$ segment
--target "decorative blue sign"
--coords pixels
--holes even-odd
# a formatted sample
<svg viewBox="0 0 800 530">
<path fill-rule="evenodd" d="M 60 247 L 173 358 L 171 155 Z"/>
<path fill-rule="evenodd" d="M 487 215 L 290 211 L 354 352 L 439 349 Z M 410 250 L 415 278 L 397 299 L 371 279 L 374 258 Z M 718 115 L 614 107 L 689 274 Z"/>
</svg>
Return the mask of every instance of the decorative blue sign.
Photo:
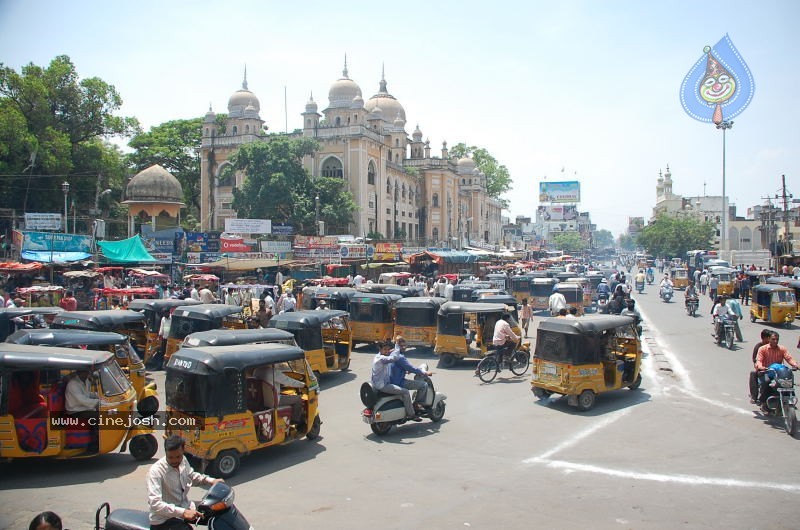
<svg viewBox="0 0 800 530">
<path fill-rule="evenodd" d="M 747 65 L 727 34 L 716 45 L 705 47 L 702 55 L 691 69 L 683 81 L 680 91 L 680 99 L 684 109 L 689 116 L 701 122 L 718 124 L 731 119 L 740 114 L 751 102 L 755 87 L 753 77 Z"/>
</svg>

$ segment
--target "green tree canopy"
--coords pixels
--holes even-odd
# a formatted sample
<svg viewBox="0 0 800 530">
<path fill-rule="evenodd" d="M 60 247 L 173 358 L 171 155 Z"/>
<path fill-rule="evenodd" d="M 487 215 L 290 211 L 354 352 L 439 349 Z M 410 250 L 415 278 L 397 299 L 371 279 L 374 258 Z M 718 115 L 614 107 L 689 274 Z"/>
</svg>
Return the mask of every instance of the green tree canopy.
<svg viewBox="0 0 800 530">
<path fill-rule="evenodd" d="M 291 138 L 281 135 L 276 135 L 263 142 L 255 142 L 242 146 L 230 159 L 232 170 L 241 171 L 247 175 L 242 186 L 233 190 L 234 195 L 233 206 L 240 218 L 270 219 L 275 223 L 287 223 L 296 227 L 299 233 L 316 234 L 316 197 L 319 197 L 320 219 L 326 223 L 326 233 L 337 231 L 348 233 L 353 214 L 358 207 L 342 179 L 323 177 L 311 179 L 302 165 L 302 158 L 315 152 L 319 148 L 315 140 L 307 138 Z"/>
<path fill-rule="evenodd" d="M 499 200 L 505 209 L 508 205 L 508 201 L 501 198 L 502 195 L 512 189 L 512 179 L 506 166 L 499 163 L 486 149 L 475 146 L 468 146 L 464 143 L 459 143 L 450 150 L 450 155 L 460 158 L 471 155 L 475 163 L 477 169 L 486 175 L 487 183 L 487 192 L 489 196 Z"/>
<path fill-rule="evenodd" d="M 25 65 L 19 72 L 0 63 L 0 177 L 0 202 L 27 211 L 60 211 L 63 198 L 61 184 L 65 181 L 70 184 L 70 192 L 79 209 L 93 207 L 100 174 L 111 175 L 119 170 L 116 150 L 101 141 L 113 136 L 127 136 L 139 130 L 136 118 L 116 116 L 123 101 L 113 86 L 96 77 L 80 79 L 70 57 L 58 56 L 45 68 L 32 64 Z M 111 186 L 111 181 L 99 183 L 103 187 Z"/>
<path fill-rule="evenodd" d="M 593 238 L 593 243 L 595 248 L 608 248 L 614 246 L 614 239 L 613 234 L 608 230 L 602 229 L 595 232 Z"/>
<path fill-rule="evenodd" d="M 574 254 L 579 253 L 587 248 L 587 243 L 577 232 L 566 232 L 564 233 L 558 234 L 552 237 L 552 245 L 558 250 L 560 250 L 568 254 Z"/>
<path fill-rule="evenodd" d="M 169 121 L 153 127 L 149 131 L 135 135 L 128 144 L 134 151 L 127 156 L 136 173 L 155 164 L 160 165 L 175 176 L 183 186 L 184 200 L 190 212 L 198 214 L 200 207 L 200 159 L 198 150 L 201 143 L 201 132 L 202 118 Z"/>
<path fill-rule="evenodd" d="M 675 217 L 661 214 L 655 221 L 646 226 L 638 236 L 637 243 L 645 248 L 647 252 L 655 256 L 666 257 L 685 257 L 687 251 L 699 248 L 709 248 L 712 244 L 716 229 L 713 223 L 708 221 L 701 221 L 690 216 L 682 215 Z"/>
<path fill-rule="evenodd" d="M 618 238 L 618 245 L 620 249 L 624 250 L 631 251 L 636 249 L 636 241 L 634 237 L 626 233 L 622 233 Z"/>
</svg>

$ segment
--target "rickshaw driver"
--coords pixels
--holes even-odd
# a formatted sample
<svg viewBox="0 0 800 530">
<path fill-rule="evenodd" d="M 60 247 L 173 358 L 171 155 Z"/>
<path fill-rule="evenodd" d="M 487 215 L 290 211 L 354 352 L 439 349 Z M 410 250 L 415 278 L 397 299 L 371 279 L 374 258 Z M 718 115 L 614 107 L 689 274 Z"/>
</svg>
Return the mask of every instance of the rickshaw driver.
<svg viewBox="0 0 800 530">
<path fill-rule="evenodd" d="M 406 373 L 412 373 L 422 376 L 431 376 L 433 372 L 426 372 L 411 365 L 404 355 L 407 345 L 405 339 L 401 336 L 395 337 L 395 347 L 392 353 L 398 353 L 398 360 L 391 364 L 390 373 L 390 382 L 395 385 L 408 389 L 410 391 L 416 390 L 417 391 L 414 403 L 415 409 L 420 409 L 425 401 L 428 385 L 424 380 L 405 379 Z"/>
<path fill-rule="evenodd" d="M 270 385 L 274 386 L 279 402 L 273 406 L 292 406 L 292 422 L 298 423 L 302 420 L 301 409 L 301 404 L 302 400 L 301 396 L 296 394 L 288 395 L 281 393 L 282 385 L 293 388 L 304 388 L 305 384 L 301 381 L 295 379 L 287 375 L 280 368 L 276 369 L 275 365 L 269 365 L 256 368 L 253 372 L 253 378 L 257 379 Z M 269 393 L 265 392 L 265 398 Z M 270 405 L 265 402 L 265 406 Z"/>
<path fill-rule="evenodd" d="M 95 419 L 95 422 L 89 421 L 86 427 L 91 433 L 91 440 L 87 449 L 90 453 L 97 452 L 99 447 L 99 434 L 98 427 L 96 423 L 100 402 L 98 394 L 91 391 L 91 381 L 89 377 L 90 373 L 86 370 L 77 370 L 69 379 L 65 389 L 65 409 L 68 416 L 85 420 Z"/>
<path fill-rule="evenodd" d="M 690 280 L 684 292 L 685 298 L 685 305 L 688 305 L 688 301 L 691 299 L 695 299 L 699 301 L 699 297 L 694 282 Z"/>
<path fill-rule="evenodd" d="M 511 353 L 518 343 L 520 339 L 512 330 L 509 322 L 510 318 L 510 313 L 503 313 L 502 317 L 496 322 L 492 341 L 493 345 L 497 347 L 498 364 L 502 364 L 505 353 Z"/>
<path fill-rule="evenodd" d="M 371 385 L 378 391 L 389 394 L 400 395 L 403 401 L 407 417 L 414 421 L 423 421 L 420 417 L 416 415 L 409 390 L 394 384 L 390 383 L 391 369 L 391 364 L 395 363 L 399 358 L 400 354 L 399 350 L 393 350 L 389 341 L 379 343 L 379 352 L 373 359 L 371 375 Z"/>
<path fill-rule="evenodd" d="M 194 471 L 184 455 L 185 441 L 179 436 L 173 435 L 164 440 L 165 456 L 152 465 L 147 476 L 148 501 L 150 508 L 149 518 L 151 530 L 191 530 L 193 527 L 187 523 L 198 519 L 199 515 L 193 502 L 188 499 L 188 493 L 192 485 L 213 485 L 224 481 L 219 478 L 214 478 Z"/>
</svg>

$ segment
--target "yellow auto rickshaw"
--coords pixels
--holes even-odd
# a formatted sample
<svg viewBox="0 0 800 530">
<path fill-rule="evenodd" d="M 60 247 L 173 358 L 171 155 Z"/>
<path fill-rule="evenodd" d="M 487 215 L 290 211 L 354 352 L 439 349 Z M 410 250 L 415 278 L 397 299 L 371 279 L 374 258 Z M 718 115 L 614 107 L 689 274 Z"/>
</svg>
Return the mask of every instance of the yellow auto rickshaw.
<svg viewBox="0 0 800 530">
<path fill-rule="evenodd" d="M 577 311 L 577 315 L 580 316 L 584 314 L 584 295 L 582 286 L 578 283 L 566 282 L 555 284 L 555 287 L 565 298 L 567 304 L 567 308 L 574 307 Z"/>
<path fill-rule="evenodd" d="M 135 421 L 136 392 L 115 361 L 112 352 L 42 346 L 30 346 L 0 342 L 0 420 L 0 431 L 3 435 L 0 451 L 0 459 L 47 457 L 58 458 L 77 458 L 90 457 L 115 451 L 122 445 L 136 460 L 148 460 L 154 456 L 159 446 L 151 428 L 137 425 Z M 88 372 L 93 391 L 99 396 L 99 409 L 79 417 L 65 412 L 65 390 L 70 380 L 81 371 Z M 92 428 L 85 423 L 94 423 L 97 427 Z M 100 428 L 104 425 L 114 425 L 110 428 Z"/>
<path fill-rule="evenodd" d="M 752 296 L 750 308 L 750 321 L 754 322 L 759 319 L 772 324 L 784 324 L 788 326 L 793 322 L 796 316 L 797 308 L 794 289 L 786 286 L 763 283 L 752 288 Z"/>
<path fill-rule="evenodd" d="M 795 293 L 795 299 L 797 304 L 796 315 L 800 310 L 800 280 L 790 277 L 775 276 L 767 279 L 767 284 L 777 284 L 792 288 Z"/>
<path fill-rule="evenodd" d="M 711 267 L 710 270 L 711 275 L 717 278 L 718 282 L 717 293 L 719 295 L 731 296 L 733 292 L 735 270 L 724 267 Z"/>
<path fill-rule="evenodd" d="M 352 335 L 347 312 L 338 310 L 315 310 L 283 313 L 270 318 L 269 329 L 281 330 L 289 332 L 293 335 L 297 345 L 303 349 L 307 360 L 315 374 L 320 374 L 336 370 L 345 371 L 349 369 L 352 346 Z"/>
<path fill-rule="evenodd" d="M 403 297 L 397 295 L 370 293 L 357 293 L 350 300 L 350 324 L 352 331 L 352 343 L 372 343 L 392 339 L 394 334 L 394 304 Z"/>
<path fill-rule="evenodd" d="M 626 316 L 591 315 L 578 319 L 550 318 L 541 321 L 538 327 L 531 384 L 533 393 L 539 400 L 555 393 L 567 396 L 569 405 L 577 406 L 579 410 L 588 410 L 594 405 L 597 394 L 626 387 L 632 390 L 639 388 L 642 380 L 640 372 L 642 353 L 634 319 Z"/>
<path fill-rule="evenodd" d="M 182 342 L 189 334 L 197 332 L 223 328 L 232 329 L 243 329 L 247 327 L 242 315 L 243 308 L 239 306 L 220 304 L 196 304 L 198 305 L 179 306 L 173 311 L 163 364 L 165 367 L 171 355 L 180 348 Z"/>
<path fill-rule="evenodd" d="M 321 423 L 318 413 L 319 385 L 300 347 L 272 343 L 188 348 L 182 348 L 171 356 L 166 368 L 167 436 L 175 434 L 184 437 L 186 453 L 201 460 L 203 468 L 210 462 L 212 475 L 222 478 L 233 476 L 240 467 L 240 459 L 256 450 L 271 446 L 286 444 L 304 437 L 314 441 L 319 435 Z"/>
<path fill-rule="evenodd" d="M 530 293 L 529 304 L 533 311 L 537 311 L 549 309 L 549 298 L 553 291 L 553 286 L 557 284 L 557 280 L 553 278 L 534 278 L 531 283 L 530 288 Z"/>
<path fill-rule="evenodd" d="M 522 303 L 522 300 L 530 298 L 530 290 L 533 277 L 529 275 L 517 275 L 511 277 L 511 293 L 516 299 L 518 303 Z"/>
<path fill-rule="evenodd" d="M 151 416 L 158 411 L 159 403 L 156 383 L 147 378 L 144 363 L 131 345 L 129 337 L 120 333 L 101 331 L 90 331 L 82 329 L 29 329 L 19 330 L 8 337 L 7 342 L 22 345 L 53 346 L 108 351 L 114 354 L 115 360 L 129 380 L 136 392 L 137 402 L 137 410 L 141 416 Z"/>
<path fill-rule="evenodd" d="M 129 310 L 96 310 L 92 311 L 77 311 L 57 313 L 49 327 L 56 329 L 68 329 L 94 331 L 116 332 L 125 335 L 130 339 L 130 343 L 140 352 L 145 352 L 147 343 L 147 339 L 144 315 L 138 312 Z M 121 366 L 125 367 L 120 359 Z"/>
<path fill-rule="evenodd" d="M 591 308 L 593 304 L 591 288 L 591 284 L 588 278 L 584 276 L 580 276 L 576 277 L 572 277 L 565 280 L 565 283 L 575 284 L 580 286 L 582 291 L 582 301 L 583 307 L 584 313 L 587 308 Z"/>
<path fill-rule="evenodd" d="M 145 314 L 146 330 L 146 346 L 143 351 L 144 362 L 147 364 L 150 360 L 158 351 L 161 346 L 161 341 L 158 335 L 162 318 L 168 316 L 173 309 L 182 306 L 197 305 L 202 302 L 192 299 L 140 299 L 132 300 L 128 305 L 128 309 Z"/>
<path fill-rule="evenodd" d="M 495 325 L 504 313 L 508 312 L 505 304 L 466 302 L 446 302 L 440 306 L 437 317 L 437 331 L 434 349 L 434 353 L 440 357 L 439 365 L 444 368 L 450 368 L 455 366 L 456 362 L 463 359 L 482 359 L 492 343 Z M 511 326 L 514 333 L 521 337 L 521 330 L 518 323 L 512 319 Z M 527 351 L 530 343 L 524 343 L 519 347 Z"/>
<path fill-rule="evenodd" d="M 395 305 L 395 319 L 394 334 L 402 336 L 408 345 L 433 349 L 435 345 L 437 316 L 440 306 L 448 300 L 444 298 L 434 297 L 412 297 L 398 300 Z"/>
<path fill-rule="evenodd" d="M 321 301 L 325 301 L 328 309 L 333 309 L 345 311 L 349 311 L 349 305 L 350 299 L 356 292 L 355 288 L 345 287 L 333 287 L 309 286 L 302 289 L 302 300 L 300 307 L 305 310 L 310 310 L 315 309 Z"/>
<path fill-rule="evenodd" d="M 689 278 L 688 269 L 684 267 L 679 267 L 671 270 L 672 281 L 674 289 L 685 289 L 688 285 Z"/>
<path fill-rule="evenodd" d="M 46 328 L 52 320 L 56 314 L 62 313 L 64 310 L 59 307 L 38 307 L 34 308 L 26 307 L 16 307 L 12 308 L 0 308 L 0 342 L 5 341 L 7 337 L 16 331 L 18 327 L 27 326 L 34 328 Z"/>
</svg>

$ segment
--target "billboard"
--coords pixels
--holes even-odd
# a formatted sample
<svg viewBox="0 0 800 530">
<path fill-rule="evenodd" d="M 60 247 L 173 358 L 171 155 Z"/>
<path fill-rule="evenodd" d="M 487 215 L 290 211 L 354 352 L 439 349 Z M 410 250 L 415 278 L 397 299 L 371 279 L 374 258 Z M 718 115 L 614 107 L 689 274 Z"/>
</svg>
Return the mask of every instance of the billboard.
<svg viewBox="0 0 800 530">
<path fill-rule="evenodd" d="M 633 234 L 641 232 L 644 226 L 644 217 L 628 217 L 628 233 Z"/>
<path fill-rule="evenodd" d="M 185 232 L 185 242 L 187 251 L 192 252 L 210 252 L 215 253 L 220 251 L 220 232 Z"/>
<path fill-rule="evenodd" d="M 577 207 L 574 205 L 565 205 L 547 206 L 543 205 L 538 207 L 537 212 L 537 220 L 546 221 L 565 221 L 576 220 L 578 216 Z"/>
<path fill-rule="evenodd" d="M 25 213 L 25 226 L 26 230 L 49 230 L 60 231 L 62 228 L 62 213 Z"/>
<path fill-rule="evenodd" d="M 225 232 L 244 234 L 271 234 L 271 220 L 256 219 L 225 218 Z"/>
<path fill-rule="evenodd" d="M 580 183 L 577 181 L 565 181 L 561 182 L 540 182 L 539 202 L 562 203 L 575 203 L 580 202 Z"/>
<path fill-rule="evenodd" d="M 39 232 L 29 232 L 25 231 L 23 239 L 22 251 L 69 252 L 74 252 L 91 253 L 92 239 L 89 235 L 68 234 Z"/>
<path fill-rule="evenodd" d="M 234 253 L 251 252 L 252 250 L 251 246 L 245 243 L 243 238 L 225 237 L 220 239 L 220 250 L 223 252 L 230 252 Z"/>
</svg>

